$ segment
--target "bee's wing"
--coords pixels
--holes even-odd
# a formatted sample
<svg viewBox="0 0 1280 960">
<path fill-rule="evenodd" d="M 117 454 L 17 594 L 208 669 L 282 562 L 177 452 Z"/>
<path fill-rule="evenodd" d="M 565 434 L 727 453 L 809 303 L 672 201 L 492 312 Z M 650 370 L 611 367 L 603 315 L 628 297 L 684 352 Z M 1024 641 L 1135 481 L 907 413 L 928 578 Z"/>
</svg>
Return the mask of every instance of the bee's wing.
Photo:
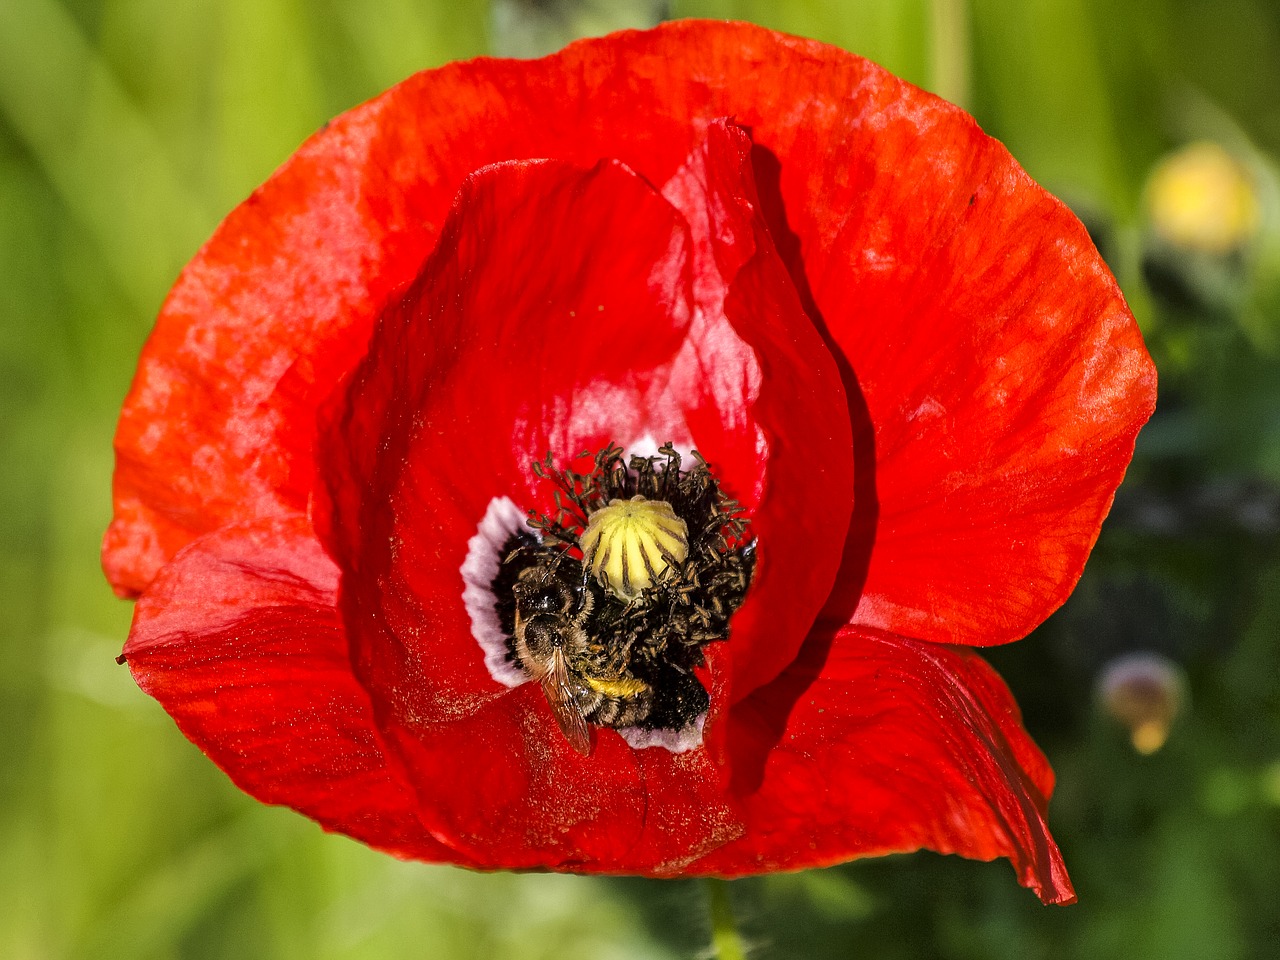
<svg viewBox="0 0 1280 960">
<path fill-rule="evenodd" d="M 561 730 L 573 748 L 584 757 L 591 754 L 591 737 L 587 722 L 577 705 L 573 692 L 570 686 L 565 658 L 561 650 L 555 650 L 549 669 L 539 678 L 543 691 Z"/>
</svg>

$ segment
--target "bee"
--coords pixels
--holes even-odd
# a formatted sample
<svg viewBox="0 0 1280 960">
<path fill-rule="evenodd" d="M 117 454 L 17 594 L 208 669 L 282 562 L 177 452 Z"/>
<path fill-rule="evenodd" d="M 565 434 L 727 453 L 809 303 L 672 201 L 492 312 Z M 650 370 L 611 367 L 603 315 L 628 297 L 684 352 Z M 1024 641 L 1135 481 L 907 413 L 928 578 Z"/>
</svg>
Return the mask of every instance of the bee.
<svg viewBox="0 0 1280 960">
<path fill-rule="evenodd" d="M 591 753 L 591 736 L 585 715 L 578 705 L 578 694 L 569 672 L 569 661 L 585 654 L 590 644 L 585 628 L 593 603 L 591 594 L 580 585 L 566 580 L 555 567 L 538 564 L 522 570 L 513 587 L 515 605 L 514 628 L 515 653 L 521 663 L 540 684 L 558 725 L 574 749 L 585 757 Z"/>
<path fill-rule="evenodd" d="M 514 582 L 514 651 L 519 661 L 540 685 L 561 731 L 574 749 L 585 757 L 593 750 L 589 722 L 618 728 L 636 723 L 648 716 L 655 695 L 652 686 L 610 663 L 618 659 L 587 633 L 594 602 L 585 571 L 580 583 L 564 575 L 557 565 L 537 565 L 524 568 Z"/>
</svg>

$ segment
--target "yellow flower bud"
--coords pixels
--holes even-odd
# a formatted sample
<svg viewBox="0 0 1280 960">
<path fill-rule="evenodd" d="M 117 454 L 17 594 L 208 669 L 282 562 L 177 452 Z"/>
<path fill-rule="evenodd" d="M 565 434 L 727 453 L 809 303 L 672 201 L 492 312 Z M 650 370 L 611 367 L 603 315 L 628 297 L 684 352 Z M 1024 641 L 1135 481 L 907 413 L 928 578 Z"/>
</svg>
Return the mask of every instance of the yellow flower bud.
<svg viewBox="0 0 1280 960">
<path fill-rule="evenodd" d="M 1260 224 L 1260 207 L 1254 184 L 1246 168 L 1221 146 L 1213 142 L 1199 141 L 1188 145 L 1162 159 L 1150 175 L 1146 190 L 1146 200 L 1152 226 L 1163 239 L 1177 247 L 1215 255 L 1230 253 L 1252 239 Z"/>
</svg>

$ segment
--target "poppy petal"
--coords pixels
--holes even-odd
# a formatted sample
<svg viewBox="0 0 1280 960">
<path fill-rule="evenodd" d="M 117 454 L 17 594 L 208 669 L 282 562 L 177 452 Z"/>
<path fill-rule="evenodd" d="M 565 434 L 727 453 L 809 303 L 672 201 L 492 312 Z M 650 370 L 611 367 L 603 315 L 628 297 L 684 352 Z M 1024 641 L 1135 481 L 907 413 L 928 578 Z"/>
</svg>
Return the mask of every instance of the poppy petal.
<svg viewBox="0 0 1280 960">
<path fill-rule="evenodd" d="M 538 684 L 526 684 L 495 699 L 475 713 L 452 721 L 421 723 L 400 714 L 384 722 L 385 738 L 403 759 L 421 798 L 423 821 L 478 867 L 515 869 L 541 868 L 590 873 L 623 873 L 656 876 L 678 875 L 689 862 L 742 834 L 743 824 L 726 795 L 723 770 L 703 748 L 676 754 L 659 746 L 634 750 L 614 731 L 596 729 L 591 757 L 580 756 L 561 735 Z"/>
<path fill-rule="evenodd" d="M 305 510 L 314 481 L 311 457 L 317 406 L 363 351 L 372 322 L 392 289 L 408 280 L 423 253 L 392 242 L 364 198 L 362 170 L 353 161 L 353 144 L 367 128 L 355 123 L 327 135 L 317 135 L 225 220 L 197 256 L 186 266 L 167 299 L 144 349 L 115 434 L 114 517 L 103 541 L 103 568 L 121 596 L 137 596 L 175 552 L 193 539 L 223 525 Z"/>
<path fill-rule="evenodd" d="M 752 351 L 761 371 L 751 414 L 759 425 L 753 444 L 730 455 L 700 439 L 703 453 L 724 469 L 729 492 L 745 503 L 758 545 L 755 578 L 742 608 L 734 616 L 729 646 L 733 666 L 732 697 L 735 701 L 777 675 L 794 656 L 832 588 L 853 506 L 854 464 L 847 405 L 839 369 L 804 310 L 787 270 L 777 254 L 760 211 L 748 133 L 734 123 L 718 119 L 708 127 L 705 140 L 664 187 L 664 193 L 686 216 L 693 228 L 696 295 L 706 316 L 722 315 Z M 677 372 L 674 389 L 686 394 L 709 378 L 708 367 L 723 378 L 729 365 L 699 343 L 692 372 L 683 382 Z M 732 486 L 736 477 L 752 475 L 751 461 L 761 465 L 759 489 L 743 491 Z M 742 440 L 742 432 L 706 429 L 703 435 Z"/>
<path fill-rule="evenodd" d="M 937 642 L 991 644 L 1022 638 L 1063 602 L 1078 578 L 1132 454 L 1136 434 L 1155 406 L 1155 372 L 1131 313 L 1083 228 L 1065 207 L 1030 181 L 999 144 L 984 135 L 967 115 L 919 96 L 902 98 L 871 127 L 850 126 L 834 137 L 854 160 L 844 185 L 834 187 L 827 200 L 845 216 L 826 225 L 834 239 L 804 260 L 817 309 L 840 352 L 849 359 L 874 432 L 877 519 L 869 568 L 843 579 L 828 608 L 829 616 Z"/>
<path fill-rule="evenodd" d="M 335 606 L 338 570 L 325 554 L 303 518 L 292 517 L 223 529 L 188 546 L 159 575 L 139 601 L 124 656 L 139 686 L 158 700 L 192 742 L 223 768 L 239 787 L 263 802 L 287 805 L 334 829 L 392 853 L 429 860 L 463 862 L 457 854 L 433 838 L 416 818 L 417 801 L 411 789 L 387 766 L 368 697 L 352 673 L 344 634 Z"/>
<path fill-rule="evenodd" d="M 735 800 L 742 806 L 747 833 L 687 868 L 687 872 L 729 876 L 833 864 L 855 858 L 924 848 L 979 859 L 1010 858 L 1021 881 L 1048 903 L 1072 902 L 1074 894 L 1059 852 L 1046 826 L 1045 810 L 1054 779 L 1047 762 L 1021 727 L 1019 711 L 1005 684 L 981 658 L 967 648 L 924 643 L 877 631 L 847 626 L 832 638 L 815 635 L 784 675 L 734 706 L 727 728 Z"/>
</svg>

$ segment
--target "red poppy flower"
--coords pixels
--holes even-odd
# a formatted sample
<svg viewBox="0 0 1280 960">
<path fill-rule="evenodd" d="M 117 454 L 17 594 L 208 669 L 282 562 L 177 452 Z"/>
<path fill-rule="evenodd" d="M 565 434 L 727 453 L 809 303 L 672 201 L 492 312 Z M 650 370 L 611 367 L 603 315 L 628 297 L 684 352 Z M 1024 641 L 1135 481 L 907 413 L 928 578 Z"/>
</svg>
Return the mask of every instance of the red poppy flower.
<svg viewBox="0 0 1280 960">
<path fill-rule="evenodd" d="M 1074 897 L 1044 816 L 1053 773 L 1025 733 L 1009 691 L 970 647 L 1019 639 L 1063 602 L 1079 574 L 1154 401 L 1154 373 L 1130 313 L 1081 226 L 964 113 L 846 52 L 741 24 L 687 22 L 580 43 L 539 62 L 478 60 L 420 74 L 327 125 L 228 218 L 177 281 L 146 347 L 118 429 L 114 516 L 103 560 L 117 591 L 140 599 L 124 656 L 140 684 L 243 790 L 397 855 L 482 867 L 729 877 L 925 847 L 985 859 L 1003 856 L 1046 902 Z"/>
</svg>

